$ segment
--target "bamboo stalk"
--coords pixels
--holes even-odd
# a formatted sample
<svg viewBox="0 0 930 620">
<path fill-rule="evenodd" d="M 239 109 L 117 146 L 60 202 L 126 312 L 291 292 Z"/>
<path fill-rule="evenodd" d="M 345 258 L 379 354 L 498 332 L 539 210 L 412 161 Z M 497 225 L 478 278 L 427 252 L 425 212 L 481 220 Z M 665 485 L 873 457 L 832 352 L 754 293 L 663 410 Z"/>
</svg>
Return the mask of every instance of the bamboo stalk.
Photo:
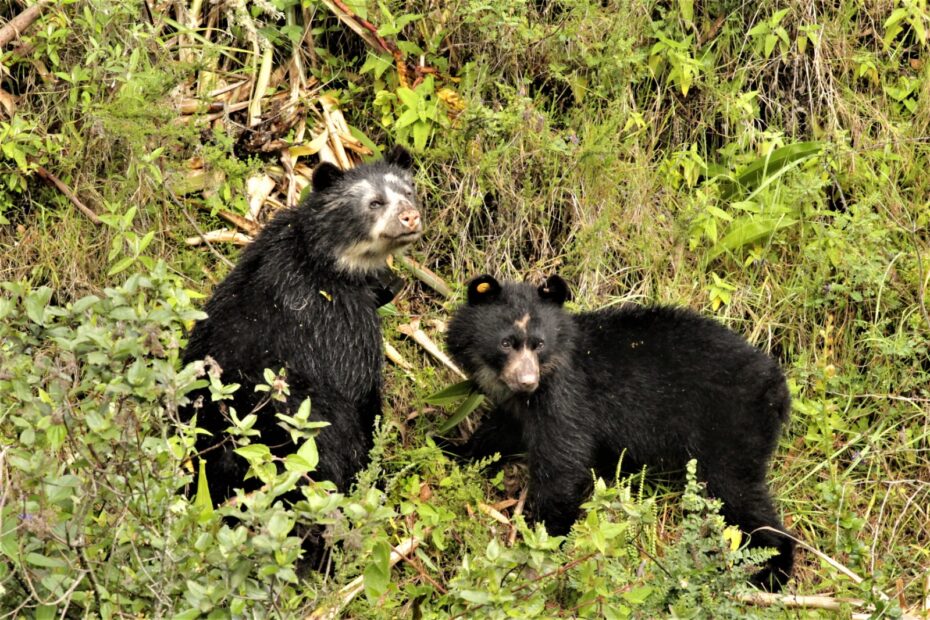
<svg viewBox="0 0 930 620">
<path fill-rule="evenodd" d="M 468 379 L 467 375 L 442 351 L 438 347 L 420 327 L 420 320 L 414 320 L 410 324 L 398 326 L 397 330 L 403 334 L 411 338 L 432 356 L 458 375 L 464 379 Z"/>
<path fill-rule="evenodd" d="M 273 66 L 273 53 L 274 49 L 272 45 L 266 43 L 262 55 L 262 59 L 254 91 L 249 109 L 249 120 L 248 124 L 251 128 L 261 122 L 261 99 L 264 97 L 269 85 Z"/>
</svg>

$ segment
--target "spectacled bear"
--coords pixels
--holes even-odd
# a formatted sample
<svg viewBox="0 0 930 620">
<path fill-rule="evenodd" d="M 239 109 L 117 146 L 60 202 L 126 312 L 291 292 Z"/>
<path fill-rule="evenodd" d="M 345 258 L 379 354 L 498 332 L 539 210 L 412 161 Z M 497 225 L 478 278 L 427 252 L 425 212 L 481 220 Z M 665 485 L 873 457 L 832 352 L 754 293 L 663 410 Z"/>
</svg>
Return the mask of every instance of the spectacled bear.
<svg viewBox="0 0 930 620">
<path fill-rule="evenodd" d="M 451 355 L 498 406 L 465 444 L 452 451 L 470 458 L 527 453 L 529 472 L 528 505 L 532 516 L 556 536 L 567 533 L 578 516 L 580 505 L 591 489 L 592 468 L 604 477 L 612 476 L 622 453 L 624 465 L 668 473 L 683 471 L 688 460 L 694 458 L 710 494 L 724 502 L 723 516 L 749 536 L 751 547 L 773 547 L 779 552 L 754 579 L 759 585 L 777 591 L 791 575 L 794 546 L 792 540 L 775 532 L 756 529 L 765 525 L 784 533 L 765 482 L 768 463 L 789 414 L 790 398 L 783 373 L 772 359 L 717 322 L 683 308 L 626 306 L 570 315 L 562 306 L 570 296 L 569 286 L 559 276 L 551 276 L 538 288 L 526 283 L 501 283 L 485 274 L 468 284 L 467 303 L 455 312 L 448 329 L 447 344 Z"/>
<path fill-rule="evenodd" d="M 293 413 L 309 395 L 311 402 L 311 420 L 329 422 L 316 437 L 319 459 L 315 476 L 334 482 L 339 491 L 346 491 L 358 472 L 367 464 L 375 419 L 381 412 L 382 339 L 377 309 L 397 291 L 384 292 L 381 282 L 391 282 L 386 258 L 421 237 L 422 224 L 411 173 L 412 157 L 403 148 L 395 147 L 384 160 L 345 171 L 325 162 L 312 174 L 312 191 L 297 207 L 280 211 L 245 250 L 229 275 L 219 284 L 205 308 L 208 317 L 195 325 L 184 355 L 185 363 L 210 357 L 220 366 L 224 383 L 240 383 L 232 401 L 211 402 L 208 391 L 202 389 L 199 410 L 193 404 L 186 409 L 187 418 L 198 412 L 197 425 L 211 433 L 199 436 L 196 448 L 204 460 L 212 498 L 219 502 L 231 496 L 237 487 L 255 489 L 254 481 L 243 483 L 249 464 L 234 453 L 235 446 L 224 430 L 230 425 L 225 407 L 233 406 L 240 418 L 256 409 L 265 394 L 255 392 L 266 368 L 276 371 L 284 367 L 290 393 L 286 403 L 270 403 L 258 412 L 255 427 L 274 455 L 283 456 L 296 450 L 287 431 L 278 424 L 275 412 Z"/>
</svg>

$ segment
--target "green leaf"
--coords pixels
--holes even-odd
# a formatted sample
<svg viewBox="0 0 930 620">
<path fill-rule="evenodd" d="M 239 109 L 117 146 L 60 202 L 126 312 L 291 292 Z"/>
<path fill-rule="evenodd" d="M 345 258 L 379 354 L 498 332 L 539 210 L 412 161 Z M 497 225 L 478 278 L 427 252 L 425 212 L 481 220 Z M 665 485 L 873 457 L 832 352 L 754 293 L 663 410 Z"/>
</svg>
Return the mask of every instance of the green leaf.
<svg viewBox="0 0 930 620">
<path fill-rule="evenodd" d="M 712 260 L 724 252 L 731 251 L 773 235 L 777 231 L 795 224 L 799 221 L 788 217 L 774 218 L 756 218 L 750 219 L 742 218 L 738 220 L 730 227 L 728 233 L 708 253 L 707 260 Z"/>
<path fill-rule="evenodd" d="M 405 87 L 399 87 L 396 92 L 401 101 L 406 107 L 416 109 L 420 98 L 419 94 L 413 90 Z"/>
<path fill-rule="evenodd" d="M 693 23 L 694 11 L 694 4 L 693 0 L 679 0 L 679 9 L 683 18 L 685 22 L 689 23 Z"/>
<path fill-rule="evenodd" d="M 768 177 L 773 177 L 788 170 L 790 166 L 815 156 L 822 151 L 824 144 L 820 142 L 800 142 L 773 150 L 769 155 L 757 159 L 747 166 L 736 178 L 734 183 L 730 183 L 721 190 L 721 197 L 725 200 L 734 195 L 739 188 L 751 189 L 759 185 Z"/>
<path fill-rule="evenodd" d="M 377 599 L 386 592 L 390 582 L 390 548 L 385 542 L 379 541 L 372 550 L 372 554 L 368 565 L 365 569 L 363 575 L 364 587 L 366 595 L 372 601 Z"/>
<path fill-rule="evenodd" d="M 33 552 L 26 554 L 25 559 L 27 563 L 44 568 L 65 568 L 69 565 L 63 560 L 55 558 L 52 558 Z"/>
<path fill-rule="evenodd" d="M 451 404 L 458 401 L 476 391 L 476 386 L 472 380 L 466 380 L 450 386 L 425 398 L 427 404 L 443 406 Z"/>
<path fill-rule="evenodd" d="M 254 444 L 237 448 L 233 451 L 247 460 L 251 463 L 259 463 L 264 461 L 270 459 L 271 455 L 270 450 L 266 445 L 260 444 Z"/>
<path fill-rule="evenodd" d="M 200 512 L 201 520 L 206 520 L 212 517 L 214 511 L 213 504 L 209 489 L 206 471 L 206 461 L 201 458 L 199 462 L 199 469 L 197 485 L 197 489 L 193 504 Z"/>
<path fill-rule="evenodd" d="M 303 458 L 309 465 L 311 469 L 315 469 L 319 461 L 319 457 L 317 447 L 314 438 L 308 438 L 300 447 L 297 452 L 297 456 Z"/>
<path fill-rule="evenodd" d="M 108 272 L 107 275 L 110 276 L 117 274 L 125 270 L 131 266 L 136 259 L 133 257 L 126 257 L 117 262 Z"/>
<path fill-rule="evenodd" d="M 425 149 L 428 139 L 432 132 L 432 127 L 430 123 L 423 121 L 418 121 L 413 126 L 414 149 L 417 151 L 421 151 Z"/>
<path fill-rule="evenodd" d="M 39 325 L 44 325 L 45 320 L 44 318 L 45 310 L 52 295 L 52 289 L 46 286 L 42 287 L 29 293 L 25 299 L 24 304 L 27 315 L 31 321 Z"/>
<path fill-rule="evenodd" d="M 483 395 L 476 391 L 468 396 L 455 412 L 442 424 L 438 430 L 440 434 L 447 432 L 459 424 L 466 417 L 480 406 L 484 399 Z"/>
</svg>

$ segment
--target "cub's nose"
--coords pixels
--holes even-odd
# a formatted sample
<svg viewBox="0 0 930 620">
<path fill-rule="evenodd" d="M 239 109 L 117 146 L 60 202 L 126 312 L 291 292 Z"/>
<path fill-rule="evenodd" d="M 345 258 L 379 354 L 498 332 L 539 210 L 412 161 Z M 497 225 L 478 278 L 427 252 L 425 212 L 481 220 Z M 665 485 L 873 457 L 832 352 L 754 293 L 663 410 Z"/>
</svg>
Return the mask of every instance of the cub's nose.
<svg viewBox="0 0 930 620">
<path fill-rule="evenodd" d="M 416 208 L 410 208 L 402 211 L 398 216 L 398 218 L 404 228 L 410 232 L 419 232 L 422 227 L 420 214 Z"/>
<path fill-rule="evenodd" d="M 519 377 L 517 382 L 521 391 L 528 392 L 534 392 L 539 385 L 538 376 L 534 374 L 526 374 Z"/>
</svg>

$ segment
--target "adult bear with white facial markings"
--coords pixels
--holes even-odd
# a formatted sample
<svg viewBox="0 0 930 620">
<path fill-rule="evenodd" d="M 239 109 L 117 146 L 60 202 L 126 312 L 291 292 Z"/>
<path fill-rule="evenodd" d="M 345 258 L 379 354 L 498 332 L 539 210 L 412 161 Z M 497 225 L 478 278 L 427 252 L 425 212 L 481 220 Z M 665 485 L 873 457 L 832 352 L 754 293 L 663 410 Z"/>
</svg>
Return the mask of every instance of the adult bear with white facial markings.
<svg viewBox="0 0 930 620">
<path fill-rule="evenodd" d="M 208 318 L 195 324 L 184 358 L 185 363 L 211 357 L 222 370 L 222 382 L 241 384 L 231 401 L 212 402 L 206 389 L 194 394 L 185 414 L 197 414 L 197 425 L 211 433 L 198 437 L 197 452 L 205 462 L 211 494 L 216 502 L 232 496 L 235 488 L 255 488 L 255 479 L 243 482 L 249 464 L 234 453 L 235 445 L 228 433 L 230 406 L 240 419 L 260 406 L 266 393 L 254 391 L 255 386 L 264 382 L 264 369 L 285 370 L 290 394 L 285 403 L 270 401 L 256 411 L 261 439 L 279 457 L 296 450 L 288 432 L 280 426 L 275 413 L 293 414 L 308 396 L 311 400 L 311 420 L 328 422 L 316 439 L 320 459 L 313 478 L 331 480 L 340 491 L 346 491 L 368 460 L 375 419 L 381 412 L 382 339 L 377 309 L 397 291 L 385 291 L 381 283 L 391 279 L 386 257 L 418 239 L 422 228 L 411 171 L 412 157 L 398 146 L 384 160 L 345 171 L 325 162 L 317 167 L 312 178 L 312 191 L 298 207 L 280 211 L 243 253 L 235 267 L 215 291 L 205 308 Z"/>
<path fill-rule="evenodd" d="M 591 470 L 608 479 L 614 475 L 621 454 L 625 471 L 682 472 L 690 459 L 698 459 L 698 475 L 706 482 L 709 493 L 723 501 L 723 516 L 749 536 L 751 547 L 774 547 L 778 552 L 752 580 L 767 589 L 778 590 L 791 575 L 794 545 L 776 514 L 766 482 L 768 465 L 791 406 L 786 380 L 775 361 L 720 324 L 684 308 L 624 306 L 570 315 L 562 306 L 570 294 L 567 283 L 553 275 L 541 286 L 499 282 L 486 274 L 469 283 L 467 303 L 456 311 L 447 333 L 449 352 L 497 406 L 467 442 L 450 451 L 472 458 L 526 453 L 530 477 L 527 503 L 532 517 L 554 534 L 568 533 L 592 484 Z"/>
</svg>

